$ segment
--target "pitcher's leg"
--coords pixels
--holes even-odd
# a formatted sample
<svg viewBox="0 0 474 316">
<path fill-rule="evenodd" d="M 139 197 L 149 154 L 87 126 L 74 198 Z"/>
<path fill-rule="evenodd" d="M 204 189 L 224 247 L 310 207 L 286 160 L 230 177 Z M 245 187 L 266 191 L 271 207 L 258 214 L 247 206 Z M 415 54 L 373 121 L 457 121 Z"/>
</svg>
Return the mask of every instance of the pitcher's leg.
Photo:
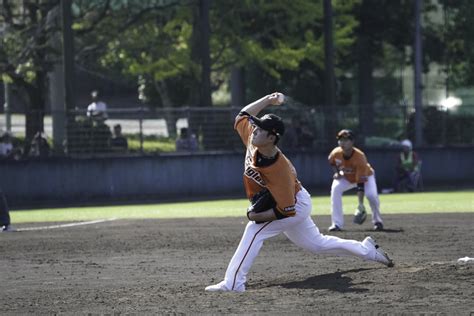
<svg viewBox="0 0 474 316">
<path fill-rule="evenodd" d="M 372 248 L 359 241 L 343 239 L 335 236 L 330 236 L 321 234 L 311 218 L 309 217 L 300 224 L 284 232 L 285 235 L 296 245 L 316 254 L 326 254 L 342 256 L 356 256 L 366 260 L 373 260 Z"/>
<path fill-rule="evenodd" d="M 241 291 L 245 290 L 246 277 L 259 251 L 263 244 L 263 241 L 279 234 L 291 227 L 297 225 L 307 217 L 311 211 L 311 198 L 308 192 L 303 187 L 296 195 L 296 203 L 295 207 L 297 211 L 295 216 L 261 224 L 256 224 L 253 222 L 249 222 L 246 227 L 244 234 L 236 251 L 228 266 L 225 277 L 223 282 L 228 290 L 237 291 Z"/>
<path fill-rule="evenodd" d="M 263 244 L 264 240 L 277 235 L 282 231 L 271 227 L 272 222 L 269 222 L 261 224 L 255 224 L 255 222 L 249 222 L 247 225 L 238 247 L 231 260 L 226 271 L 224 282 L 227 289 L 231 291 L 238 291 L 240 292 L 245 290 L 246 277 Z"/>
<path fill-rule="evenodd" d="M 364 187 L 365 195 L 370 205 L 372 213 L 372 224 L 379 223 L 383 224 L 383 222 L 380 211 L 380 204 L 375 177 L 374 175 L 368 177 L 368 181 L 365 183 Z"/>
</svg>

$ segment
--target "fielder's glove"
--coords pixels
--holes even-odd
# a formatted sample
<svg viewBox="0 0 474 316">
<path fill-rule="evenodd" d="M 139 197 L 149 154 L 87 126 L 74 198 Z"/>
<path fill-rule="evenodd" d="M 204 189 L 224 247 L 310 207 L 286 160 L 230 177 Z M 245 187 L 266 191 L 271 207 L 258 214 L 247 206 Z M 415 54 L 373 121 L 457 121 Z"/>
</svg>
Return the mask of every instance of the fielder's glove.
<svg viewBox="0 0 474 316">
<path fill-rule="evenodd" d="M 276 206 L 276 202 L 268 189 L 265 188 L 254 195 L 251 200 L 251 205 L 248 207 L 247 212 L 247 216 L 250 221 L 249 213 L 252 212 L 258 213 L 261 212 L 266 211 L 270 209 L 274 209 Z M 260 222 L 256 221 L 257 225 L 264 222 Z"/>
<path fill-rule="evenodd" d="M 363 224 L 367 217 L 367 214 L 364 205 L 360 204 L 355 211 L 353 222 L 360 225 Z"/>
<path fill-rule="evenodd" d="M 269 209 L 273 209 L 276 205 L 276 203 L 274 199 L 269 190 L 265 188 L 254 195 L 251 200 L 251 204 L 248 209 L 246 213 L 253 212 L 257 213 L 265 211 Z"/>
</svg>

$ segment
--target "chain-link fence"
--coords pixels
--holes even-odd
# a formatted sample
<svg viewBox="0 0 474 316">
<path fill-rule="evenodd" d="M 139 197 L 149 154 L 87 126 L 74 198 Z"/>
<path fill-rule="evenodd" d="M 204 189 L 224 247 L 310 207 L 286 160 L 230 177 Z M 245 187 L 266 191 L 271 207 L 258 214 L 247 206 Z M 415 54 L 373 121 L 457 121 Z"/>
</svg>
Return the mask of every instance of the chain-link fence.
<svg viewBox="0 0 474 316">
<path fill-rule="evenodd" d="M 53 141 L 53 115 L 45 115 L 43 140 L 34 138 L 28 145 L 24 138 L 25 132 L 25 115 L 14 114 L 10 119 L 14 147 L 18 147 L 17 156 L 23 157 L 43 155 L 49 156 L 60 155 L 78 156 L 132 154 L 136 155 L 169 152 L 238 151 L 243 149 L 240 139 L 233 129 L 233 122 L 240 109 L 227 107 L 197 108 L 180 108 L 151 109 L 145 108 L 121 109 L 108 109 L 106 117 L 90 117 L 83 111 L 69 111 L 63 140 L 59 144 Z M 330 111 L 325 107 L 312 107 L 300 105 L 268 108 L 283 118 L 286 124 L 286 131 L 280 145 L 285 151 L 326 150 L 336 145 L 333 132 L 343 128 L 353 129 L 358 136 L 356 140 L 360 146 L 371 147 L 398 146 L 399 140 L 414 137 L 413 111 L 411 107 L 401 106 L 374 106 L 364 121 L 360 120 L 360 108 L 353 106 L 340 106 Z M 474 106 L 463 106 L 454 111 L 430 106 L 424 108 L 423 136 L 426 146 L 435 145 L 474 145 Z M 5 118 L 2 114 L 0 129 L 5 130 Z"/>
</svg>

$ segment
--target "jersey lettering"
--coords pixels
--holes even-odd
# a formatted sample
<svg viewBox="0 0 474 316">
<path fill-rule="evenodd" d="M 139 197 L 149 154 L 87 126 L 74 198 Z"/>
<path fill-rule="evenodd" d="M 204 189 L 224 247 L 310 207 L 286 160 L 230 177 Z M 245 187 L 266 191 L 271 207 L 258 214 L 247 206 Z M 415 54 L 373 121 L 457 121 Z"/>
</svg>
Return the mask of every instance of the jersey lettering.
<svg viewBox="0 0 474 316">
<path fill-rule="evenodd" d="M 244 173 L 244 175 L 253 180 L 257 183 L 262 186 L 265 186 L 265 183 L 258 172 L 254 170 L 250 167 L 247 167 Z"/>
<path fill-rule="evenodd" d="M 245 168 L 244 175 L 249 178 L 251 179 L 261 186 L 265 186 L 265 182 L 262 178 L 259 172 L 255 170 L 251 167 L 252 161 L 252 156 L 250 150 L 248 150 L 247 153 L 245 161 Z"/>
</svg>

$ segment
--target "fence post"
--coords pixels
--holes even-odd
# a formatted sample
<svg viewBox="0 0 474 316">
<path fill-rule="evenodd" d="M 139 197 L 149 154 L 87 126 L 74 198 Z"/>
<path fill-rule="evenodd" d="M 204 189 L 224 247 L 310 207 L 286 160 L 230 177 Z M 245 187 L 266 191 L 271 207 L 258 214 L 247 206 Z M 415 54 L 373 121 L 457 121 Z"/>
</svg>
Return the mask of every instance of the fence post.
<svg viewBox="0 0 474 316">
<path fill-rule="evenodd" d="M 10 94 L 10 84 L 5 81 L 4 82 L 4 97 L 5 101 L 4 106 L 4 112 L 5 116 L 6 130 L 7 132 L 11 132 L 11 113 Z"/>
<path fill-rule="evenodd" d="M 139 113 L 139 129 L 140 147 L 140 152 L 142 155 L 144 151 L 143 150 L 143 108 L 144 107 L 140 106 Z"/>
</svg>

